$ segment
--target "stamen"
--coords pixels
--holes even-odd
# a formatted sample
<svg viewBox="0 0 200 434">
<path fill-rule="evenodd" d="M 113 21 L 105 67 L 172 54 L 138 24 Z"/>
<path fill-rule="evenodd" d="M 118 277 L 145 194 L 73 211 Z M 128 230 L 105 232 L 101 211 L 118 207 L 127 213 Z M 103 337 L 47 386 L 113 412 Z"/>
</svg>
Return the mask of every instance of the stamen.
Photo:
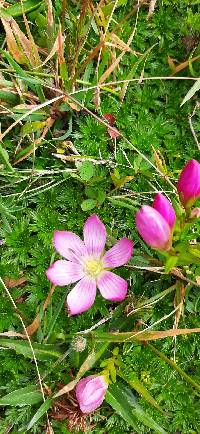
<svg viewBox="0 0 200 434">
<path fill-rule="evenodd" d="M 91 258 L 84 262 L 86 263 L 84 264 L 86 273 L 91 277 L 96 278 L 98 277 L 104 268 L 104 264 L 102 260 L 102 259 Z"/>
</svg>

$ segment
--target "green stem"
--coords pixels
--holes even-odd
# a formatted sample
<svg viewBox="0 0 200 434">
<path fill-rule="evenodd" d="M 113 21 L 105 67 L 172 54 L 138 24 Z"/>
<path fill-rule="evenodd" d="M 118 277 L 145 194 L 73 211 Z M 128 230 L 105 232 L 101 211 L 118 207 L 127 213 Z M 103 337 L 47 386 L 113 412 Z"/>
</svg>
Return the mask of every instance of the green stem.
<svg viewBox="0 0 200 434">
<path fill-rule="evenodd" d="M 155 354 L 169 365 L 175 370 L 189 383 L 199 392 L 200 392 L 200 385 L 197 383 L 187 374 L 173 361 L 167 357 L 161 352 L 154 347 L 153 345 L 149 344 L 148 345 L 148 346 Z"/>
</svg>

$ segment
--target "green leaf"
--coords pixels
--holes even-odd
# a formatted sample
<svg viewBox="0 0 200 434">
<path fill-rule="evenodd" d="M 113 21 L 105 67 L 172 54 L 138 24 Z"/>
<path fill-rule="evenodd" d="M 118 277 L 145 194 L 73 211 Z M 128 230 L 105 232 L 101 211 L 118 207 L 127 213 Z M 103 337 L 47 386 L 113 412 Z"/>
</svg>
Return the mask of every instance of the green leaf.
<svg viewBox="0 0 200 434">
<path fill-rule="evenodd" d="M 27 13 L 30 12 L 39 7 L 42 3 L 42 1 L 40 0 L 28 0 L 23 2 L 23 11 L 22 11 L 22 7 L 21 2 L 13 5 L 7 8 L 8 9 L 2 8 L 0 8 L 0 17 L 3 13 L 5 16 L 5 14 L 13 17 L 17 17 L 23 14 L 24 13 L 22 12 Z"/>
<path fill-rule="evenodd" d="M 198 244 L 194 244 L 196 245 L 189 245 L 188 248 L 189 252 L 194 256 L 197 258 L 200 258 L 200 245 Z"/>
<path fill-rule="evenodd" d="M 138 403 L 136 398 L 131 391 L 131 390 L 121 383 L 113 384 L 109 387 L 105 398 L 106 400 L 120 416 L 122 416 L 127 423 L 133 427 L 136 432 L 140 434 L 141 430 L 138 425 L 138 421 L 148 427 L 152 429 L 157 433 L 162 434 L 166 434 L 166 431 L 155 422 L 143 409 Z"/>
<path fill-rule="evenodd" d="M 105 398 L 106 402 L 110 405 L 111 405 L 114 410 L 131 426 L 132 426 L 137 433 L 140 433 L 140 429 L 137 422 L 136 418 L 132 415 L 132 410 L 133 402 L 135 405 L 136 401 L 136 400 L 134 396 L 133 396 L 130 404 L 129 400 L 124 397 L 121 391 L 121 387 L 122 387 L 121 383 L 117 383 L 119 384 L 114 384 L 110 385 L 107 391 Z"/>
<path fill-rule="evenodd" d="M 178 256 L 170 256 L 167 260 L 165 266 L 165 272 L 168 273 L 175 267 L 178 261 Z"/>
<path fill-rule="evenodd" d="M 198 79 L 193 85 L 187 93 L 182 102 L 180 106 L 180 107 L 184 105 L 183 104 L 191 99 L 198 90 L 200 90 L 200 79 Z"/>
<path fill-rule="evenodd" d="M 72 115 L 69 119 L 69 125 L 68 129 L 65 133 L 64 135 L 58 137 L 53 139 L 55 141 L 62 141 L 66 140 L 71 134 L 72 132 Z M 61 109 L 61 105 L 59 108 Z"/>
<path fill-rule="evenodd" d="M 0 90 L 0 100 L 2 100 L 8 102 L 12 104 L 16 104 L 19 100 L 19 96 L 14 93 L 10 91 Z"/>
<path fill-rule="evenodd" d="M 8 171 L 13 172 L 14 172 L 14 170 L 9 161 L 9 158 L 7 150 L 3 148 L 1 144 L 0 145 L 0 161 L 1 159 L 6 166 L 8 170 Z"/>
<path fill-rule="evenodd" d="M 59 346 L 51 344 L 42 344 L 34 343 L 32 344 L 34 351 L 35 355 L 37 359 L 37 360 L 46 361 L 54 359 L 60 357 L 62 353 Z M 3 347 L 9 348 L 15 351 L 16 351 L 17 354 L 21 354 L 27 357 L 32 359 L 33 358 L 33 354 L 29 344 L 27 341 L 14 340 L 10 339 L 0 339 L 0 345 Z"/>
<path fill-rule="evenodd" d="M 81 166 L 80 171 L 80 175 L 81 179 L 87 182 L 88 181 L 93 177 L 95 170 L 93 163 L 90 161 L 84 161 Z"/>
<path fill-rule="evenodd" d="M 29 134 L 39 131 L 44 128 L 47 124 L 46 121 L 36 121 L 27 123 L 22 126 L 21 133 L 23 136 Z"/>
<path fill-rule="evenodd" d="M 30 89 L 38 94 L 39 100 L 42 92 L 43 94 L 43 90 L 41 85 L 33 84 L 33 79 L 35 83 L 35 79 L 27 75 L 25 70 L 22 69 L 18 64 L 7 51 L 0 50 L 1 53 L 3 53 L 3 55 L 8 61 L 10 65 L 14 70 L 17 74 L 19 79 L 25 80 Z"/>
<path fill-rule="evenodd" d="M 27 427 L 27 430 L 30 430 L 33 426 L 46 412 L 51 406 L 53 402 L 54 401 L 50 398 L 48 398 L 40 407 L 35 414 L 31 420 Z"/>
<path fill-rule="evenodd" d="M 106 196 L 105 192 L 101 190 L 99 190 L 97 196 L 97 200 L 99 205 L 102 205 L 105 200 Z"/>
<path fill-rule="evenodd" d="M 57 307 L 56 307 L 54 315 L 52 316 L 50 321 L 49 322 L 47 326 L 46 335 L 45 341 L 47 341 L 52 333 L 56 323 L 58 317 L 63 306 L 63 304 L 66 298 L 66 295 L 64 291 L 63 295 L 58 302 Z"/>
<path fill-rule="evenodd" d="M 153 397 L 142 383 L 138 378 L 130 379 L 128 379 L 126 375 L 122 372 L 118 372 L 118 375 L 132 387 L 130 388 L 134 388 L 146 401 L 152 405 L 159 411 L 163 413 L 164 413 L 162 409 L 157 402 Z"/>
<path fill-rule="evenodd" d="M 194 245 L 195 246 L 189 245 L 187 241 L 186 242 L 184 241 L 175 246 L 175 253 L 178 254 L 178 265 L 184 265 L 195 264 L 199 264 L 200 262 L 200 252 L 198 244 Z"/>
<path fill-rule="evenodd" d="M 125 202 L 125 198 L 124 200 L 118 199 L 120 200 L 111 197 L 107 197 L 107 198 L 111 203 L 114 207 L 118 207 L 130 209 L 131 211 L 135 212 L 137 208 L 133 205 L 129 203 Z M 132 201 L 133 203 L 134 205 L 134 201 Z"/>
<path fill-rule="evenodd" d="M 0 399 L 0 405 L 4 406 L 8 405 L 15 406 L 21 406 L 38 404 L 42 399 L 42 394 L 35 385 L 31 385 L 21 389 L 16 390 L 8 394 L 1 398 Z"/>
<path fill-rule="evenodd" d="M 84 200 L 81 204 L 81 207 L 83 211 L 88 211 L 94 208 L 95 208 L 96 204 L 97 206 L 97 201 L 93 199 L 88 199 Z"/>
</svg>

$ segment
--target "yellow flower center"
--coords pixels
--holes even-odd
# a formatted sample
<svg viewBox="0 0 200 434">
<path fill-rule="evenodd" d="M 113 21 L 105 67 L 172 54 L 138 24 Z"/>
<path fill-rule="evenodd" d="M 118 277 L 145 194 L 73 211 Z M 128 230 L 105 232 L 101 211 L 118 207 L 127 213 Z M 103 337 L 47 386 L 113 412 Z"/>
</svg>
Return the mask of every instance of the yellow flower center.
<svg viewBox="0 0 200 434">
<path fill-rule="evenodd" d="M 90 277 L 97 278 L 101 272 L 104 268 L 104 264 L 102 260 L 100 259 L 89 259 L 85 261 L 85 268 L 86 272 Z"/>
</svg>

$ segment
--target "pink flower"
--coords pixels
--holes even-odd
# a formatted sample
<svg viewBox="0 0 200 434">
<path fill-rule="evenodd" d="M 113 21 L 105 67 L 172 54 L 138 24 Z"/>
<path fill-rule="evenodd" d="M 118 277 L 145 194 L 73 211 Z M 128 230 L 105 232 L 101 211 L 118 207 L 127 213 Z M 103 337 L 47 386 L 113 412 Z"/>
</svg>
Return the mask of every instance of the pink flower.
<svg viewBox="0 0 200 434">
<path fill-rule="evenodd" d="M 46 272 L 48 278 L 54 285 L 64 286 L 78 281 L 74 288 L 70 291 L 67 297 L 67 306 L 71 315 L 79 314 L 89 309 L 93 304 L 95 299 L 97 286 L 103 297 L 108 300 L 115 301 L 121 301 L 126 297 L 128 286 L 128 282 L 108 269 L 124 265 L 131 258 L 133 249 L 133 242 L 125 238 L 120 239 L 115 246 L 105 253 L 104 250 L 106 239 L 106 228 L 97 215 L 92 215 L 86 220 L 83 231 L 84 243 L 78 236 L 72 232 L 64 231 L 55 231 L 53 241 L 56 249 L 66 260 L 59 260 L 52 264 Z"/>
<path fill-rule="evenodd" d="M 190 208 L 193 204 L 200 196 L 200 166 L 199 162 L 193 159 L 193 160 L 188 161 L 187 163 L 182 170 L 178 181 L 177 187 L 182 204 L 187 208 Z"/>
<path fill-rule="evenodd" d="M 145 242 L 155 249 L 166 251 L 170 249 L 171 245 L 171 229 L 168 223 L 165 219 L 157 210 L 150 206 L 144 205 L 136 214 L 136 226 L 138 231 L 140 235 L 144 240 Z"/>
<path fill-rule="evenodd" d="M 152 247 L 159 250 L 166 251 L 170 249 L 171 245 L 171 237 L 173 228 L 175 224 L 176 219 L 176 215 L 174 210 L 171 204 L 167 198 L 161 193 L 157 193 L 154 198 L 154 201 L 152 207 L 147 205 L 143 206 L 136 214 L 136 226 L 139 233 L 146 243 Z"/>
<path fill-rule="evenodd" d="M 89 376 L 80 380 L 77 385 L 76 388 L 76 397 L 78 401 L 82 413 L 89 413 L 93 411 L 101 405 L 103 401 L 108 387 L 108 383 L 107 383 L 105 378 L 102 374 L 101 376 Z"/>
<path fill-rule="evenodd" d="M 171 229 L 172 227 L 173 229 L 176 219 L 176 215 L 173 207 L 169 201 L 163 194 L 159 193 L 157 193 L 154 198 L 154 201 L 152 207 L 158 211 L 164 218 L 168 223 Z"/>
</svg>

